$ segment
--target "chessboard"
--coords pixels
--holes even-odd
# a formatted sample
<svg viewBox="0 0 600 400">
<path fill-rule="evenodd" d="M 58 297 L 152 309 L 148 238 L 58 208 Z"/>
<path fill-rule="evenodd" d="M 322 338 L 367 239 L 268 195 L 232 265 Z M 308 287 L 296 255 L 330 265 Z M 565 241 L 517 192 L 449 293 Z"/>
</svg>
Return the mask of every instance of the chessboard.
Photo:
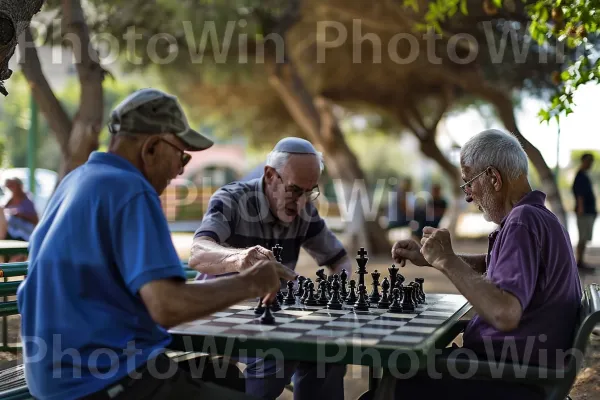
<svg viewBox="0 0 600 400">
<path fill-rule="evenodd" d="M 374 307 L 369 307 L 368 311 L 354 311 L 354 304 L 344 304 L 340 310 L 335 310 L 322 306 L 306 306 L 298 300 L 292 305 L 281 304 L 280 309 L 272 312 L 273 322 L 268 324 L 261 323 L 262 315 L 255 310 L 259 300 L 240 303 L 201 319 L 175 327 L 169 332 L 180 335 L 199 335 L 243 338 L 247 340 L 256 339 L 275 339 L 295 342 L 313 342 L 333 340 L 364 346 L 388 347 L 395 349 L 401 347 L 416 347 L 433 335 L 450 320 L 459 320 L 469 309 L 466 299 L 462 295 L 448 294 L 429 294 L 424 303 L 417 305 L 413 311 L 400 313 Z"/>
<path fill-rule="evenodd" d="M 454 294 L 424 293 L 424 278 L 417 278 L 412 282 L 407 282 L 394 264 L 388 269 L 389 275 L 381 280 L 381 273 L 375 270 L 370 273 L 372 278 L 370 294 L 366 288 L 365 281 L 368 259 L 366 251 L 361 247 L 356 258 L 358 266 L 355 279 L 348 280 L 349 274 L 343 269 L 339 275 L 325 275 L 324 269 L 317 270 L 315 280 L 301 276 L 295 281 L 286 282 L 273 301 L 267 304 L 261 299 L 243 302 L 198 320 L 180 325 L 169 330 L 173 337 L 172 350 L 212 352 L 229 355 L 237 350 L 264 351 L 270 349 L 278 349 L 289 359 L 312 361 L 318 360 L 324 351 L 318 347 L 324 345 L 335 352 L 341 346 L 350 348 L 346 359 L 347 363 L 356 363 L 356 353 L 359 359 L 365 349 L 374 349 L 382 358 L 393 359 L 392 353 L 402 349 L 413 352 L 422 357 L 440 342 L 451 341 L 453 325 L 472 308 L 463 296 Z M 272 249 L 276 259 L 280 261 L 282 247 L 276 246 Z M 206 342 L 216 343 L 217 350 L 208 351 Z"/>
</svg>

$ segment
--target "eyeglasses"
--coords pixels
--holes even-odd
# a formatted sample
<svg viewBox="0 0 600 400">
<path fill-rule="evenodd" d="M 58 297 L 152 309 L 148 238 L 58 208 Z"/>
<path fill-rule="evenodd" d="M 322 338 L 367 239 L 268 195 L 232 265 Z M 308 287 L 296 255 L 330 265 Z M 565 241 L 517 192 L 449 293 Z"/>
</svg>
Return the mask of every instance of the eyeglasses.
<svg viewBox="0 0 600 400">
<path fill-rule="evenodd" d="M 191 155 L 187 153 L 174 144 L 167 140 L 161 137 L 160 139 L 179 151 L 180 153 L 181 151 L 180 159 L 181 165 L 182 163 L 182 168 L 186 166 L 189 162 L 191 159 Z"/>
<path fill-rule="evenodd" d="M 304 190 L 296 185 L 292 184 L 287 186 L 286 184 L 285 191 L 292 194 L 292 198 L 296 200 L 305 195 L 307 196 L 307 200 L 313 202 L 319 197 L 320 193 L 319 187 L 315 186 L 314 188 L 309 190 Z M 284 183 L 282 177 L 276 171 L 276 173 L 280 180 Z"/>
<path fill-rule="evenodd" d="M 471 189 L 472 184 L 475 180 L 486 172 L 490 166 L 486 167 L 486 168 L 464 184 L 460 186 L 460 187 L 466 195 L 468 193 L 466 189 L 467 188 Z"/>
</svg>

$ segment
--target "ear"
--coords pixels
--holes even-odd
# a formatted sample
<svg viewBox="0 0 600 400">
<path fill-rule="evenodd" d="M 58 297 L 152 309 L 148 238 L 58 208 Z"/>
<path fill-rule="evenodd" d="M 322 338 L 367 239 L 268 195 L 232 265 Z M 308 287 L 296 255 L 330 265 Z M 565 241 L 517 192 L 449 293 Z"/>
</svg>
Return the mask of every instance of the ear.
<svg viewBox="0 0 600 400">
<path fill-rule="evenodd" d="M 151 157 L 152 159 L 156 154 L 159 140 L 158 136 L 152 136 L 146 140 L 143 144 L 141 149 L 141 153 L 142 159 L 145 163 L 152 163 Z"/>
<path fill-rule="evenodd" d="M 497 169 L 490 167 L 490 173 L 491 181 L 494 187 L 495 191 L 499 192 L 502 189 L 503 183 L 502 177 L 500 173 Z"/>
<path fill-rule="evenodd" d="M 264 169 L 264 175 L 268 183 L 270 181 L 274 178 L 274 170 L 273 168 L 269 166 L 265 166 Z"/>
</svg>

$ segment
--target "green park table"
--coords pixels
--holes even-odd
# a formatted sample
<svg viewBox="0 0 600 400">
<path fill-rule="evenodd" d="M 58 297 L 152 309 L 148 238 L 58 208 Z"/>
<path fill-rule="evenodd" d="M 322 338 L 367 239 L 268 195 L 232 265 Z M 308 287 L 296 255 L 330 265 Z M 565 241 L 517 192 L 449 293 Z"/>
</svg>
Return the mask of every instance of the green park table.
<svg viewBox="0 0 600 400">
<path fill-rule="evenodd" d="M 446 347 L 458 334 L 459 321 L 472 307 L 462 295 L 425 293 L 424 304 L 418 304 L 415 310 L 405 310 L 399 313 L 393 313 L 388 310 L 370 306 L 369 311 L 354 311 L 351 305 L 344 304 L 341 310 L 333 310 L 323 306 L 306 306 L 300 303 L 297 296 L 293 305 L 281 304 L 281 310 L 273 313 L 275 325 L 267 325 L 260 322 L 261 317 L 254 310 L 259 300 L 243 302 L 201 319 L 174 327 L 170 331 L 173 337 L 170 349 L 178 351 L 206 353 L 231 357 L 241 357 L 282 358 L 288 360 L 360 365 L 370 367 L 370 388 L 374 388 L 384 370 L 406 374 L 426 369 L 428 357 L 434 354 L 434 350 Z"/>
<path fill-rule="evenodd" d="M 12 256 L 22 254 L 28 254 L 28 247 L 29 243 L 24 241 L 12 240 L 0 240 L 0 256 Z"/>
</svg>

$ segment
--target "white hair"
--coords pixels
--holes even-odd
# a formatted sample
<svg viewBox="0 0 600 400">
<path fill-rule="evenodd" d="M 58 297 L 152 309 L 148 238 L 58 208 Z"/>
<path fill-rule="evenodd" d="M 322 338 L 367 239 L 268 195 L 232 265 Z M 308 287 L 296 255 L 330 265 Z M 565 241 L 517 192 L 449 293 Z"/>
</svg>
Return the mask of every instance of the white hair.
<svg viewBox="0 0 600 400">
<path fill-rule="evenodd" d="M 528 158 L 523 148 L 517 138 L 505 132 L 495 129 L 489 129 L 481 132 L 467 141 L 461 150 L 460 158 L 462 164 L 471 168 L 476 172 L 484 170 L 486 167 L 491 166 L 497 169 L 510 180 L 514 180 L 520 176 L 528 174 Z"/>
<path fill-rule="evenodd" d="M 267 156 L 266 165 L 271 167 L 275 169 L 280 174 L 287 163 L 289 159 L 294 153 L 290 153 L 279 151 L 271 151 Z M 319 163 L 320 167 L 320 171 L 322 174 L 324 167 L 324 163 L 323 156 L 321 152 L 317 152 L 316 156 L 317 156 Z"/>
</svg>

